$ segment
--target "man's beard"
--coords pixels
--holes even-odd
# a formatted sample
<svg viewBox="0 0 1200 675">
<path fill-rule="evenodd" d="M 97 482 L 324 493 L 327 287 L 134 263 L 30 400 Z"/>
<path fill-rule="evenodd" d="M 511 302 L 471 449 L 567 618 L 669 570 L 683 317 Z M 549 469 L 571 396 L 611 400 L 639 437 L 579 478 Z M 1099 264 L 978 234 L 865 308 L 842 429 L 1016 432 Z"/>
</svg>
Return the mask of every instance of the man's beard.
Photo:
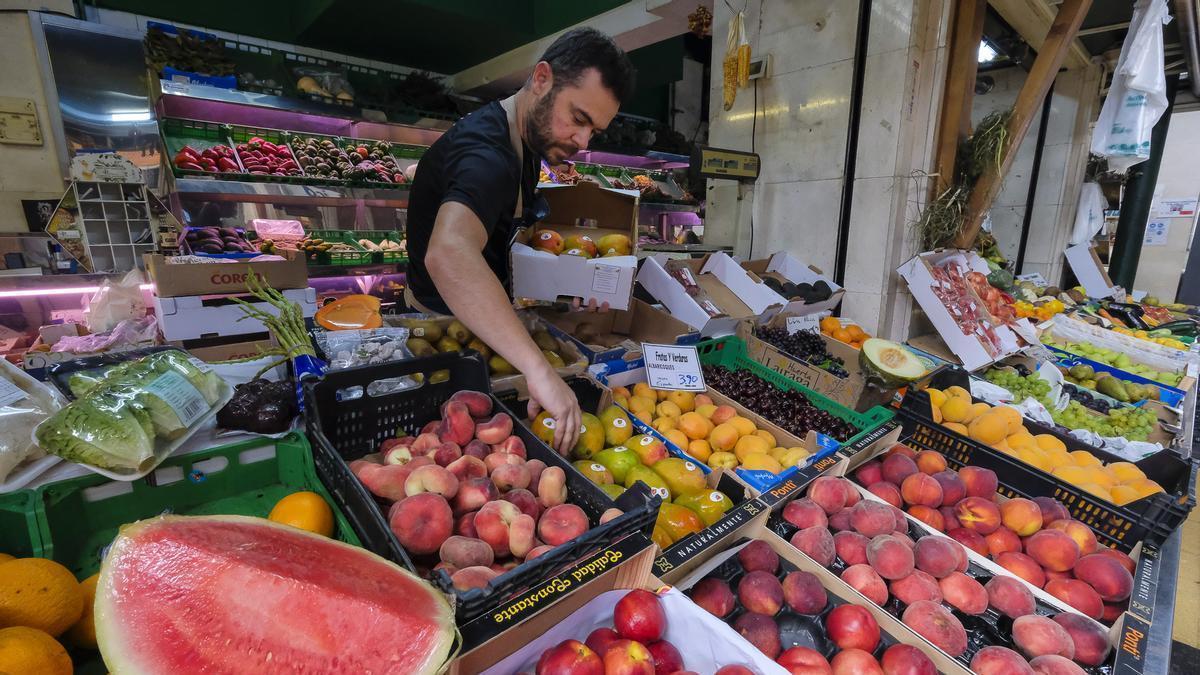
<svg viewBox="0 0 1200 675">
<path fill-rule="evenodd" d="M 558 92 L 552 91 L 535 103 L 526 120 L 525 127 L 525 142 L 538 156 L 553 164 L 559 164 L 578 152 L 578 148 L 573 144 L 562 144 L 554 142 L 550 135 L 552 111 L 553 105 Z M 548 152 L 553 149 L 563 150 L 565 157 L 551 161 Z"/>
</svg>

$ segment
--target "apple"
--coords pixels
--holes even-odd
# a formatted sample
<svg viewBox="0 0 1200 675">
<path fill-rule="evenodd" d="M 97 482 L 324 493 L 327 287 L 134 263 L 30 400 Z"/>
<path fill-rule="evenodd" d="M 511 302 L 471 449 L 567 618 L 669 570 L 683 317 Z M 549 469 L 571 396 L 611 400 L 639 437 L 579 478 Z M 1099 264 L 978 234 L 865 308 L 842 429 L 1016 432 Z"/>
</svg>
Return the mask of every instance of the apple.
<svg viewBox="0 0 1200 675">
<path fill-rule="evenodd" d="M 584 644 L 576 640 L 568 639 L 543 653 L 536 664 L 536 675 L 605 675 L 605 666 L 598 655 Z"/>
<path fill-rule="evenodd" d="M 638 589 L 629 592 L 619 600 L 614 609 L 613 618 L 614 627 L 622 638 L 647 644 L 660 640 L 665 632 L 666 622 L 665 613 L 657 596 L 649 591 Z"/>
</svg>

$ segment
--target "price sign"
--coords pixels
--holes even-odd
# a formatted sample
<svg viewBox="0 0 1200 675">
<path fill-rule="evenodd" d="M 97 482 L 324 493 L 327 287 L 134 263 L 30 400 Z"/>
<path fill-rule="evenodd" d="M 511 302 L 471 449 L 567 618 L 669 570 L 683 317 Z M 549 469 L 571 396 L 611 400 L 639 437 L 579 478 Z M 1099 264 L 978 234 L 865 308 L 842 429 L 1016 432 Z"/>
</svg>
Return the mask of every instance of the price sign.
<svg viewBox="0 0 1200 675">
<path fill-rule="evenodd" d="M 808 315 L 806 316 L 790 316 L 786 317 L 786 329 L 789 335 L 802 330 L 809 331 L 819 330 L 820 321 L 817 315 Z"/>
<path fill-rule="evenodd" d="M 642 343 L 642 347 L 648 383 L 654 389 L 697 391 L 706 391 L 706 386 L 703 379 L 698 354 L 694 346 L 665 345 Z"/>
</svg>

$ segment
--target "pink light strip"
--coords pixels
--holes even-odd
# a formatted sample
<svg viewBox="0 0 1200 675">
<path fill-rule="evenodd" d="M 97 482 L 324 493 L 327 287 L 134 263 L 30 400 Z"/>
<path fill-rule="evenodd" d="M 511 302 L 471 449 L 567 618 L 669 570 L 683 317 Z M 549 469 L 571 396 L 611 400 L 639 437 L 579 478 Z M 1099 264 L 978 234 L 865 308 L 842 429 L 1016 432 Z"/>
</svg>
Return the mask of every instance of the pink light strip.
<svg viewBox="0 0 1200 675">
<path fill-rule="evenodd" d="M 100 286 L 82 286 L 80 287 L 71 287 L 40 289 L 29 289 L 0 291 L 0 298 L 33 297 L 40 296 L 63 295 L 82 294 L 93 293 L 99 290 Z M 156 287 L 152 284 L 142 284 L 138 287 L 142 290 L 152 290 Z"/>
</svg>

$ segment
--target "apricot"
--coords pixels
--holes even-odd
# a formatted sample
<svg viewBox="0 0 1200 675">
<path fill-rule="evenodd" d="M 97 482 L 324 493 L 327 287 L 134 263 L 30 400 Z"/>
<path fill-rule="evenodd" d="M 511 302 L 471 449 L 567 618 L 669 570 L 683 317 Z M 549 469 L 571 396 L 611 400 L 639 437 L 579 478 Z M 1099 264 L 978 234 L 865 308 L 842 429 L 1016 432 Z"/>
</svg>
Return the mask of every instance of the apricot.
<svg viewBox="0 0 1200 675">
<path fill-rule="evenodd" d="M 832 536 L 826 527 L 810 527 L 798 531 L 791 537 L 790 542 L 793 546 L 810 557 L 816 562 L 824 567 L 828 567 L 833 563 L 836 553 Z"/>
<path fill-rule="evenodd" d="M 868 491 L 894 507 L 900 507 L 903 503 L 900 491 L 894 484 L 884 481 L 879 481 L 868 486 Z"/>
<path fill-rule="evenodd" d="M 863 500 L 850 509 L 850 524 L 854 530 L 868 539 L 879 535 L 891 533 L 896 528 L 896 521 L 890 506 L 879 502 Z"/>
<path fill-rule="evenodd" d="M 698 606 L 719 618 L 723 618 L 735 609 L 735 597 L 725 581 L 715 577 L 708 577 L 697 583 L 690 591 L 690 597 Z"/>
<path fill-rule="evenodd" d="M 1085 617 L 1070 613 L 1061 613 L 1053 617 L 1053 621 L 1064 629 L 1073 646 L 1073 660 L 1085 666 L 1099 666 L 1107 661 L 1111 647 L 1108 638 L 1108 633 L 1101 625 Z"/>
<path fill-rule="evenodd" d="M 960 527 L 960 528 L 948 530 L 946 535 L 968 548 L 983 556 L 989 555 L 989 550 L 986 541 L 983 536 L 971 529 Z"/>
<path fill-rule="evenodd" d="M 756 539 L 750 542 L 738 552 L 737 557 L 744 571 L 748 572 L 761 571 L 773 574 L 779 569 L 779 556 L 766 541 Z"/>
<path fill-rule="evenodd" d="M 890 594 L 908 606 L 921 600 L 941 603 L 943 596 L 936 578 L 918 569 L 907 576 L 893 581 L 889 585 Z"/>
<path fill-rule="evenodd" d="M 1031 535 L 1042 528 L 1042 519 L 1040 507 L 1033 501 L 1022 498 L 1011 498 L 1000 505 L 1001 520 L 1005 527 L 1009 528 L 1017 535 L 1022 537 Z"/>
<path fill-rule="evenodd" d="M 820 613 L 825 607 L 828 600 L 826 591 L 818 578 L 814 574 L 804 571 L 792 571 L 785 576 L 782 583 L 783 597 L 786 604 L 791 610 L 801 614 L 814 615 Z"/>
<path fill-rule="evenodd" d="M 1046 578 L 1041 566 L 1029 556 L 1019 552 L 1005 552 L 996 556 L 995 560 L 1000 566 L 1031 584 L 1039 588 L 1043 587 L 1046 583 Z"/>
<path fill-rule="evenodd" d="M 431 554 L 439 550 L 443 543 L 452 535 L 454 524 L 453 513 L 445 499 L 436 493 L 426 492 L 410 496 L 397 503 L 394 509 L 389 512 L 389 526 L 401 544 L 409 552 L 418 555 Z"/>
<path fill-rule="evenodd" d="M 958 503 L 955 507 L 956 516 L 962 527 L 973 530 L 981 535 L 986 535 L 995 531 L 1001 524 L 1001 513 L 995 503 L 984 498 L 975 496 L 969 496 Z"/>
<path fill-rule="evenodd" d="M 677 425 L 677 429 L 685 435 L 689 440 L 699 440 L 706 439 L 714 428 L 714 425 L 706 418 L 700 414 L 695 412 L 686 412 L 680 418 Z"/>
<path fill-rule="evenodd" d="M 1034 614 L 1017 617 L 1012 624 L 1012 634 L 1015 646 L 1029 659 L 1048 654 L 1056 654 L 1069 659 L 1074 658 L 1074 645 L 1066 630 L 1060 625 L 1050 618 Z"/>
<path fill-rule="evenodd" d="M 848 565 L 864 564 L 868 562 L 866 555 L 866 547 L 870 540 L 866 537 L 855 532 L 843 531 L 833 535 L 836 556 Z"/>
<path fill-rule="evenodd" d="M 1035 533 L 1025 541 L 1025 553 L 1043 567 L 1050 570 L 1059 571 L 1068 571 L 1075 567 L 1080 553 L 1079 546 L 1073 538 L 1064 532 L 1056 529 L 1046 529 Z"/>
<path fill-rule="evenodd" d="M 986 583 L 984 587 L 988 595 L 989 605 L 1001 613 L 1013 619 L 1026 615 L 1034 613 L 1036 606 L 1034 597 L 1029 589 L 1019 581 L 1011 577 L 1003 576 L 995 576 Z"/>
<path fill-rule="evenodd" d="M 901 484 L 901 495 L 904 501 L 910 505 L 922 505 L 935 508 L 942 506 L 943 493 L 940 485 L 937 480 L 925 473 L 917 472 L 906 477 Z"/>
<path fill-rule="evenodd" d="M 801 529 L 812 527 L 826 527 L 828 523 L 828 517 L 822 507 L 807 496 L 790 502 L 784 508 L 782 514 L 783 519 L 794 526 Z"/>
<path fill-rule="evenodd" d="M 979 650 L 971 660 L 970 669 L 977 675 L 1034 675 L 1034 671 L 1020 654 L 1001 646 L 988 646 Z"/>
<path fill-rule="evenodd" d="M 739 435 L 736 427 L 727 422 L 716 425 L 710 433 L 707 440 L 714 451 L 721 452 L 727 452 L 733 450 L 739 439 Z"/>
<path fill-rule="evenodd" d="M 719 425 L 725 423 L 738 416 L 736 409 L 728 405 L 718 405 L 712 413 L 709 420 L 715 425 Z"/>
<path fill-rule="evenodd" d="M 914 550 L 914 560 L 916 568 L 936 578 L 943 578 L 956 570 L 959 561 L 958 544 L 948 539 L 938 536 L 926 536 L 917 541 Z"/>
<path fill-rule="evenodd" d="M 882 577 L 889 580 L 899 579 L 911 573 L 915 565 L 913 550 L 903 542 L 898 536 L 884 534 L 873 538 L 868 545 L 866 550 L 869 563 L 874 570 Z"/>
<path fill-rule="evenodd" d="M 733 451 L 740 461 L 744 463 L 749 455 L 754 454 L 767 454 L 774 446 L 768 445 L 767 441 L 756 435 L 747 435 L 739 438 L 734 445 Z"/>
<path fill-rule="evenodd" d="M 932 528 L 940 532 L 945 532 L 945 527 L 944 520 L 942 515 L 937 509 L 923 505 L 911 506 L 907 513 Z"/>
<path fill-rule="evenodd" d="M 965 487 L 967 496 L 982 498 L 988 500 L 994 500 L 998 482 L 995 472 L 989 469 L 973 466 L 965 466 L 958 470 L 958 475 Z"/>
<path fill-rule="evenodd" d="M 966 614 L 976 615 L 984 613 L 988 606 L 989 601 L 987 592 L 979 582 L 963 573 L 956 571 L 940 579 L 938 583 L 944 600 Z"/>
<path fill-rule="evenodd" d="M 894 484 L 899 486 L 903 483 L 904 479 L 913 474 L 918 473 L 918 469 L 912 458 L 900 453 L 888 455 L 882 462 L 881 471 L 883 479 Z"/>
<path fill-rule="evenodd" d="M 918 600 L 907 607 L 902 616 L 903 623 L 952 657 L 956 657 L 965 652 L 967 644 L 966 632 L 959 620 L 948 610 L 936 602 L 925 600 Z"/>
<path fill-rule="evenodd" d="M 864 564 L 856 564 L 845 569 L 840 575 L 840 579 L 877 605 L 882 606 L 887 602 L 889 596 L 887 587 L 884 581 L 870 565 Z"/>
<path fill-rule="evenodd" d="M 710 445 L 707 440 L 692 440 L 687 446 L 686 449 L 687 454 L 698 461 L 703 462 L 707 462 L 713 453 Z"/>
<path fill-rule="evenodd" d="M 1089 617 L 1099 620 L 1103 617 L 1104 609 L 1104 603 L 1101 597 L 1088 583 L 1075 579 L 1050 579 L 1046 584 L 1043 590 Z"/>
<path fill-rule="evenodd" d="M 1050 523 L 1046 528 L 1063 531 L 1075 541 L 1079 548 L 1080 556 L 1085 556 L 1096 552 L 1098 548 L 1098 542 L 1091 528 L 1079 521 L 1067 518 L 1056 520 Z"/>
<path fill-rule="evenodd" d="M 1074 566 L 1073 571 L 1076 578 L 1090 585 L 1105 602 L 1118 602 L 1127 599 L 1131 594 L 1133 579 L 1128 570 L 1115 559 L 1107 555 L 1092 554 L 1081 557 Z"/>
<path fill-rule="evenodd" d="M 966 497 L 966 488 L 958 473 L 952 470 L 943 470 L 943 471 L 932 474 L 933 479 L 938 483 L 942 490 L 942 502 L 939 506 L 952 506 Z"/>
<path fill-rule="evenodd" d="M 1071 660 L 1056 654 L 1050 654 L 1034 658 L 1028 663 L 1035 675 L 1086 675 L 1086 671 Z"/>
</svg>

